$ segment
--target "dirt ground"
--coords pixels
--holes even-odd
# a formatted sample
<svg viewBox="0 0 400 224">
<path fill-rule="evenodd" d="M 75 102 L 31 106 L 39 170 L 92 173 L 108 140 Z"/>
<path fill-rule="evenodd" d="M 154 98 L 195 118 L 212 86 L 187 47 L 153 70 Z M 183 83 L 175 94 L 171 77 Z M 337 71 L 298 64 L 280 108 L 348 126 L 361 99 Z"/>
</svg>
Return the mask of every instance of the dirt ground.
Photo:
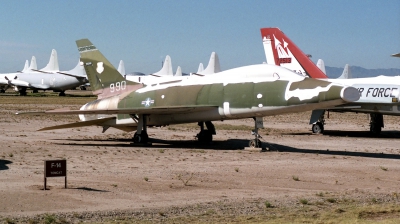
<svg viewBox="0 0 400 224">
<path fill-rule="evenodd" d="M 135 216 L 154 221 L 163 216 L 188 216 L 213 210 L 223 215 L 233 215 L 257 213 L 260 205 L 268 201 L 276 207 L 286 207 L 301 206 L 303 198 L 313 203 L 320 200 L 321 193 L 337 200 L 344 197 L 361 203 L 373 201 L 395 204 L 399 209 L 400 199 L 400 150 L 400 117 L 385 116 L 385 127 L 380 137 L 370 137 L 369 132 L 369 118 L 365 114 L 343 113 L 331 113 L 326 125 L 324 135 L 312 135 L 308 123 L 310 112 L 269 117 L 264 118 L 265 129 L 261 130 L 262 141 L 269 151 L 243 150 L 251 139 L 252 119 L 215 122 L 217 133 L 212 144 L 198 144 L 194 137 L 198 131 L 196 124 L 149 128 L 148 132 L 153 146 L 137 146 L 130 143 L 132 134 L 110 129 L 103 133 L 101 127 L 89 127 L 41 132 L 35 131 L 44 127 L 78 121 L 76 116 L 32 116 L 14 115 L 15 111 L 42 110 L 64 107 L 76 107 L 93 99 L 85 97 L 22 97 L 0 96 L 0 138 L 1 142 L 0 159 L 0 222 L 25 222 L 44 214 L 55 214 L 70 222 L 99 222 L 121 216 Z M 43 191 L 44 160 L 67 159 L 68 169 L 68 188 L 64 190 L 64 178 L 48 178 L 48 190 Z"/>
</svg>

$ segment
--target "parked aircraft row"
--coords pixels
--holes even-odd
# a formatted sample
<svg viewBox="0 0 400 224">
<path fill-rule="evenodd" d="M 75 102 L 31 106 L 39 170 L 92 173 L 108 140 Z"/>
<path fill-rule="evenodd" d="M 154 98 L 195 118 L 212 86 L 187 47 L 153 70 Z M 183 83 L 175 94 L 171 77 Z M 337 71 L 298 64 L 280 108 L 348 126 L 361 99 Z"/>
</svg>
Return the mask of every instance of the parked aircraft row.
<svg viewBox="0 0 400 224">
<path fill-rule="evenodd" d="M 277 28 L 265 28 L 261 30 L 267 63 L 236 68 L 220 72 L 219 62 L 211 66 L 216 72 L 212 75 L 205 74 L 200 63 L 198 72 L 189 77 L 173 76 L 169 58 L 166 59 L 163 68 L 148 80 L 133 80 L 125 79 L 121 74 L 121 69 L 116 70 L 89 40 L 85 39 L 76 42 L 81 55 L 81 60 L 89 79 L 94 94 L 98 96 L 97 100 L 83 105 L 80 110 L 54 110 L 29 114 L 79 114 L 81 122 L 55 126 L 41 129 L 46 130 L 79 127 L 93 125 L 102 126 L 104 131 L 111 127 L 126 131 L 136 131 L 132 141 L 136 143 L 148 143 L 147 126 L 157 126 L 193 122 L 198 122 L 201 131 L 197 134 L 199 141 L 212 141 L 212 135 L 216 134 L 212 121 L 221 120 L 247 118 L 254 118 L 255 124 L 255 139 L 250 141 L 250 145 L 257 146 L 261 144 L 258 138 L 258 128 L 263 126 L 262 117 L 279 114 L 313 110 L 311 121 L 314 121 L 313 131 L 319 126 L 323 131 L 323 116 L 325 110 L 336 111 L 354 111 L 374 114 L 375 120 L 371 121 L 371 131 L 376 131 L 376 125 L 383 125 L 382 113 L 376 115 L 376 107 L 383 106 L 383 112 L 388 105 L 388 111 L 397 110 L 399 94 L 397 86 L 388 87 L 384 86 L 375 87 L 379 77 L 370 79 L 375 82 L 368 82 L 364 79 L 328 79 L 324 72 L 323 60 L 319 62 L 317 67 L 306 55 Z M 209 65 L 218 60 L 218 55 L 211 56 Z M 342 78 L 349 78 L 348 70 L 345 69 Z M 383 82 L 377 85 L 387 85 Z"/>
<path fill-rule="evenodd" d="M 65 91 L 80 86 L 82 90 L 88 82 L 87 77 L 82 65 L 78 64 L 74 69 L 67 71 L 60 71 L 57 57 L 57 53 L 53 48 L 49 62 L 44 68 L 37 70 L 36 57 L 32 57 L 30 65 L 28 61 L 25 62 L 24 70 L 14 73 L 0 74 L 0 93 L 4 93 L 8 88 L 12 87 L 22 95 L 25 95 L 28 88 L 36 92 L 39 90 L 52 90 L 59 93 L 60 96 L 65 96 Z M 169 55 L 167 55 L 160 71 L 147 75 L 134 76 L 126 75 L 123 61 L 121 59 L 118 70 L 128 80 L 140 83 L 150 84 L 162 81 L 171 81 L 182 78 L 182 71 L 180 66 L 178 66 L 176 73 L 173 75 L 171 59 Z M 202 63 L 200 65 L 196 75 L 205 75 L 221 71 L 217 54 L 214 51 L 211 55 L 209 64 L 206 69 L 202 69 Z"/>
<path fill-rule="evenodd" d="M 55 126 L 41 129 L 46 130 L 79 127 L 93 125 L 102 126 L 104 131 L 111 127 L 126 131 L 136 131 L 133 138 L 134 143 L 148 143 L 147 126 L 159 126 L 183 123 L 198 122 L 200 129 L 198 136 L 199 141 L 212 141 L 212 136 L 217 133 L 211 121 L 247 118 L 254 118 L 255 124 L 255 139 L 250 141 L 250 145 L 258 147 L 261 143 L 258 138 L 258 128 L 263 126 L 262 117 L 267 116 L 327 108 L 359 100 L 359 93 L 357 89 L 323 80 L 310 79 L 282 67 L 268 64 L 251 65 L 228 70 L 209 75 L 192 76 L 188 79 L 183 79 L 172 82 L 160 82 L 154 85 L 146 85 L 142 83 L 126 80 L 88 39 L 77 40 L 77 44 L 81 57 L 81 61 L 84 67 L 94 94 L 98 96 L 97 100 L 83 105 L 80 110 L 53 110 L 28 114 L 78 114 L 81 122 Z M 205 124 L 208 129 L 203 129 Z"/>
<path fill-rule="evenodd" d="M 44 68 L 37 70 L 36 58 L 32 57 L 30 65 L 28 68 L 28 61 L 25 62 L 25 67 L 21 72 L 0 74 L 0 92 L 4 93 L 7 88 L 12 87 L 22 95 L 25 95 L 28 88 L 35 90 L 33 91 L 42 90 L 52 90 L 59 93 L 60 96 L 65 95 L 65 90 L 71 89 L 87 83 L 87 78 L 82 65 L 78 63 L 76 67 L 68 71 L 60 71 L 59 68 L 57 56 L 57 52 L 53 48 L 49 62 Z"/>
</svg>

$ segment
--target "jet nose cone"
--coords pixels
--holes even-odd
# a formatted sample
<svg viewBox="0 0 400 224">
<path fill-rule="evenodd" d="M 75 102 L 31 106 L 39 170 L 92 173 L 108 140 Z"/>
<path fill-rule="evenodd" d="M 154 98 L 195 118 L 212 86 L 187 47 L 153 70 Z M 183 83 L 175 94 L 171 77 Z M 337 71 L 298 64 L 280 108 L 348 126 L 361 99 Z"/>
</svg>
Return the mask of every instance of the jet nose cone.
<svg viewBox="0 0 400 224">
<path fill-rule="evenodd" d="M 354 102 L 359 100 L 360 98 L 360 93 L 356 88 L 352 87 L 346 87 L 341 90 L 341 98 L 346 101 L 349 102 Z"/>
</svg>

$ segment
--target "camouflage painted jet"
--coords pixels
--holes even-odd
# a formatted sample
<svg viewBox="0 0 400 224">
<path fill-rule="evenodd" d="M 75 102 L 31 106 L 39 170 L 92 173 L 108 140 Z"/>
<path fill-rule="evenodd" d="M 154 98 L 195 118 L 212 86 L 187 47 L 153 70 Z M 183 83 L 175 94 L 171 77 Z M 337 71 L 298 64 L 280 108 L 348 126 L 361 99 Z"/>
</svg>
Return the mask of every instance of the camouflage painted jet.
<svg viewBox="0 0 400 224">
<path fill-rule="evenodd" d="M 379 134 L 384 126 L 383 115 L 391 115 L 400 116 L 400 105 L 399 101 L 400 95 L 400 76 L 381 76 L 370 78 L 343 78 L 349 76 L 348 72 L 345 68 L 342 78 L 336 79 L 329 79 L 323 71 L 310 60 L 308 56 L 301 51 L 279 28 L 262 28 L 261 32 L 267 63 L 287 68 L 296 72 L 304 76 L 309 76 L 313 78 L 323 79 L 330 82 L 339 83 L 343 85 L 351 86 L 358 89 L 361 95 L 359 100 L 355 102 L 331 108 L 324 108 L 330 111 L 364 113 L 370 114 L 370 132 L 374 134 Z M 312 129 L 313 133 L 323 133 L 325 123 L 324 116 L 325 110 L 313 110 L 309 124 L 313 124 Z"/>
<path fill-rule="evenodd" d="M 93 125 L 102 126 L 104 131 L 111 127 L 126 131 L 136 131 L 133 137 L 133 143 L 148 143 L 147 126 L 161 126 L 174 124 L 198 122 L 200 129 L 197 140 L 209 142 L 216 133 L 212 121 L 248 118 L 255 118 L 255 139 L 250 141 L 250 145 L 259 147 L 261 143 L 258 138 L 258 128 L 263 125 L 261 117 L 288 113 L 292 113 L 330 107 L 358 100 L 359 92 L 354 88 L 319 80 L 305 78 L 293 72 L 279 66 L 263 64 L 241 67 L 206 76 L 173 82 L 159 83 L 147 86 L 141 83 L 136 83 L 125 79 L 88 39 L 83 39 L 76 41 L 84 67 L 89 79 L 94 94 L 98 96 L 97 100 L 87 103 L 78 110 L 59 109 L 42 112 L 27 112 L 31 114 L 75 114 L 79 115 L 81 122 L 67 124 L 44 128 L 40 130 L 48 130 L 79 127 Z M 203 129 L 205 124 L 208 129 Z"/>
</svg>

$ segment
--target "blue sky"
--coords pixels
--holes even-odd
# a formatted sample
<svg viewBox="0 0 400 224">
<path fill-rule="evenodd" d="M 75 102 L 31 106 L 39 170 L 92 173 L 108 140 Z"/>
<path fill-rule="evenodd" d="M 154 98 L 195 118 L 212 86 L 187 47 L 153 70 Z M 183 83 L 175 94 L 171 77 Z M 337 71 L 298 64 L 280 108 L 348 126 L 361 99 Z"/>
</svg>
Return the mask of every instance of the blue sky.
<svg viewBox="0 0 400 224">
<path fill-rule="evenodd" d="M 389 56 L 400 51 L 400 0 L 366 1 L 319 1 L 315 0 L 299 1 L 292 0 L 282 1 L 257 0 L 249 1 L 240 0 L 222 1 L 205 0 L 201 1 L 122 1 L 25 1 L 18 1 L 2 1 L 0 9 L 0 73 L 11 72 L 21 70 L 26 59 L 30 59 L 32 55 L 36 56 L 38 67 L 43 67 L 47 64 L 52 48 L 57 50 L 61 70 L 68 70 L 73 68 L 80 59 L 74 40 L 88 37 L 117 68 L 120 59 L 124 60 L 127 72 L 138 71 L 149 73 L 158 71 L 165 56 L 169 53 L 175 71 L 179 64 L 184 72 L 196 71 L 200 62 L 206 66 L 212 51 L 218 52 L 222 70 L 240 66 L 261 63 L 265 60 L 259 28 L 265 27 L 278 27 L 307 54 L 311 54 L 313 62 L 322 57 L 326 66 L 343 67 L 346 63 L 367 68 L 400 68 L 400 59 Z"/>
</svg>

